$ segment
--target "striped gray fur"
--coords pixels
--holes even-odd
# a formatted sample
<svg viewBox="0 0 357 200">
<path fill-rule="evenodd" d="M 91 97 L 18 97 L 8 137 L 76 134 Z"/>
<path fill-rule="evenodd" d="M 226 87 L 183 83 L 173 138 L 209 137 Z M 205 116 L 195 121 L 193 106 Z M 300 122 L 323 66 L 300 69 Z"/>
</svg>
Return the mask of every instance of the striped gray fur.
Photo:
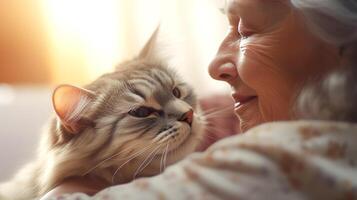
<svg viewBox="0 0 357 200">
<path fill-rule="evenodd" d="M 196 100 L 196 96 L 192 88 L 179 77 L 176 72 L 168 67 L 164 63 L 152 60 L 141 53 L 139 57 L 119 65 L 114 72 L 105 74 L 83 88 L 94 94 L 92 98 L 82 97 L 86 102 L 79 105 L 82 107 L 74 108 L 75 113 L 66 113 L 78 123 L 84 122 L 77 133 L 70 133 L 59 116 L 54 116 L 49 125 L 47 131 L 43 134 L 38 157 L 29 167 L 24 167 L 13 180 L 0 186 L 0 195 L 7 199 L 18 200 L 36 199 L 52 189 L 67 178 L 87 176 L 104 181 L 108 187 L 114 184 L 124 183 L 132 180 L 134 175 L 141 176 L 150 176 L 160 173 L 162 156 L 167 152 L 167 165 L 172 164 L 183 158 L 188 154 L 194 151 L 202 134 L 203 126 L 198 122 L 199 110 Z M 148 107 L 155 111 L 146 117 L 135 117 L 130 112 L 141 107 Z M 158 148 L 150 164 L 143 170 L 138 169 L 145 160 L 152 155 L 153 148 Z M 183 114 L 188 113 L 192 108 L 194 112 L 192 124 L 187 121 L 182 121 Z M 183 96 L 178 97 L 173 94 L 176 86 Z M 134 158 L 130 156 L 141 153 Z M 16 192 L 22 190 L 21 194 Z"/>
</svg>

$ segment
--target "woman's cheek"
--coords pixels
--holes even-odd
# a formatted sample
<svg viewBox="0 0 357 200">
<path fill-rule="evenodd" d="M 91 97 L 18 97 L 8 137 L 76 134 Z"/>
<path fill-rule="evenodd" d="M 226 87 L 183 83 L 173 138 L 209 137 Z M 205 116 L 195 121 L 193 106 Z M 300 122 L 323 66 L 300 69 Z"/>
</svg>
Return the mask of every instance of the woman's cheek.
<svg viewBox="0 0 357 200">
<path fill-rule="evenodd" d="M 255 46 L 242 46 L 241 49 L 238 61 L 238 72 L 243 82 L 244 82 L 248 85 L 254 89 L 257 89 L 253 86 L 258 85 L 260 85 L 262 81 L 263 82 L 269 82 L 269 75 L 272 71 L 272 65 L 273 65 L 269 57 L 264 54 L 259 52 L 263 52 L 258 48 L 253 47 Z"/>
<path fill-rule="evenodd" d="M 259 105 L 262 117 L 265 121 L 270 121 L 287 120 L 291 119 L 292 115 L 291 105 L 288 97 L 283 94 L 280 95 L 279 92 L 275 91 L 270 91 L 270 93 L 262 94 L 260 96 L 259 101 Z"/>
<path fill-rule="evenodd" d="M 245 48 L 241 48 L 238 61 L 238 70 L 239 75 L 243 82 L 249 86 L 252 84 L 254 85 L 254 81 L 259 75 L 259 71 L 256 66 L 257 66 L 257 64 L 255 60 L 255 56 L 251 53 L 249 49 Z"/>
<path fill-rule="evenodd" d="M 288 83 L 284 74 L 280 68 L 276 60 L 273 59 L 272 55 L 265 52 L 264 48 L 258 48 L 262 46 L 258 46 L 248 45 L 242 48 L 238 62 L 238 70 L 240 77 L 244 83 L 255 91 L 258 97 L 259 109 L 265 122 L 280 119 L 286 119 L 288 118 L 286 114 L 290 102 L 288 98 L 291 88 Z"/>
</svg>

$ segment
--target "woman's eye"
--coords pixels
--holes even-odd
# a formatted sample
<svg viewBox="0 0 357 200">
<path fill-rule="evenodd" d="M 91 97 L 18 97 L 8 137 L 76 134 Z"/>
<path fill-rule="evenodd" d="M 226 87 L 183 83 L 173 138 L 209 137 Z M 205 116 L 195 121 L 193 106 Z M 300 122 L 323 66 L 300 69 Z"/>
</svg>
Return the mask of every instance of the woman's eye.
<svg viewBox="0 0 357 200">
<path fill-rule="evenodd" d="M 154 110 L 148 107 L 143 106 L 138 108 L 137 108 L 128 112 L 128 114 L 132 115 L 132 116 L 141 118 L 148 117 L 153 111 Z"/>
<path fill-rule="evenodd" d="M 243 39 L 247 39 L 249 36 L 245 33 L 239 32 L 239 34 L 242 40 Z"/>
<path fill-rule="evenodd" d="M 253 35 L 253 32 L 248 29 L 244 26 L 242 22 L 240 22 L 238 26 L 238 30 L 237 30 L 241 38 L 242 39 L 246 39 L 250 36 Z"/>
<path fill-rule="evenodd" d="M 251 34 L 252 36 L 252 33 L 246 32 L 245 32 L 238 30 L 239 36 L 240 34 L 240 39 L 247 39 Z"/>
<path fill-rule="evenodd" d="M 181 91 L 176 87 L 175 87 L 172 92 L 175 97 L 177 98 L 181 98 Z"/>
</svg>

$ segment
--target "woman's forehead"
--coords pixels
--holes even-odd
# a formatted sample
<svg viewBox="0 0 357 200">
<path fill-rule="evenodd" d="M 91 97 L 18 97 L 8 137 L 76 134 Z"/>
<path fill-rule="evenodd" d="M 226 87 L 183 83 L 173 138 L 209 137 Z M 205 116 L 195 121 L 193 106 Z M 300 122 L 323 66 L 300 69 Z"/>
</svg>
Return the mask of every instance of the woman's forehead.
<svg viewBox="0 0 357 200">
<path fill-rule="evenodd" d="M 224 9 L 225 13 L 229 14 L 236 15 L 244 13 L 248 13 L 255 10 L 260 9 L 263 7 L 268 6 L 272 4 L 281 3 L 285 3 L 289 1 L 287 0 L 226 0 L 225 3 L 225 7 Z"/>
<path fill-rule="evenodd" d="M 264 3 L 264 0 L 227 0 L 226 3 L 226 13 L 229 14 L 236 15 L 240 14 L 245 11 L 253 9 L 260 4 Z"/>
</svg>

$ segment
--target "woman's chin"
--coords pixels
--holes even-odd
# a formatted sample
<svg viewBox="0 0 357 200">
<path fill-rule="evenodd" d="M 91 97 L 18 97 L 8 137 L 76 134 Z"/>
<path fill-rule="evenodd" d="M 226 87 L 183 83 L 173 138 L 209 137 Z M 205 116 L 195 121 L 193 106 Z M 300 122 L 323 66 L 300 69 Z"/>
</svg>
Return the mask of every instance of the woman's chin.
<svg viewBox="0 0 357 200">
<path fill-rule="evenodd" d="M 263 123 L 264 121 L 259 108 L 258 103 L 259 102 L 254 100 L 254 101 L 251 102 L 244 107 L 237 109 L 235 109 L 235 113 L 238 118 L 240 122 L 240 128 L 241 132 L 245 132 L 251 128 L 252 128 Z"/>
<path fill-rule="evenodd" d="M 242 133 L 243 133 L 256 126 L 260 124 L 262 123 L 256 123 L 255 121 L 255 123 L 248 121 L 249 122 L 245 121 L 241 121 L 240 124 L 240 129 Z"/>
</svg>

